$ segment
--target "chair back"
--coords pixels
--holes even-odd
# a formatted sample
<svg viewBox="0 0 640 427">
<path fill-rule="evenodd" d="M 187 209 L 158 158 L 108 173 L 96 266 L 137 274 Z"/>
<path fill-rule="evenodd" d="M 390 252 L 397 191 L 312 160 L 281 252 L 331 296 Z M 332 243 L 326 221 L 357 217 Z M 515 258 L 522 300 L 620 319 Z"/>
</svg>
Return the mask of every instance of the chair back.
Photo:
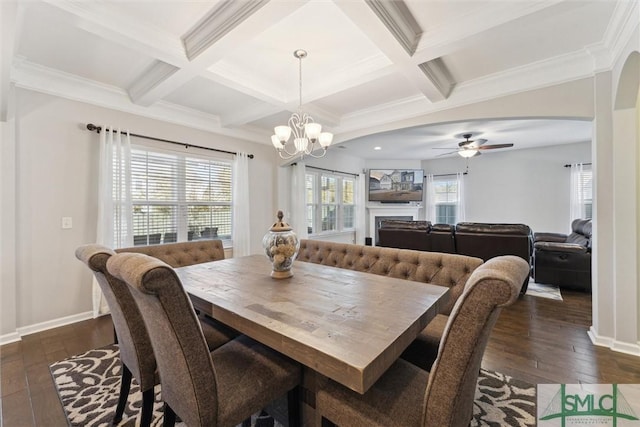
<svg viewBox="0 0 640 427">
<path fill-rule="evenodd" d="M 188 426 L 210 426 L 216 424 L 218 410 L 217 403 L 217 385 L 215 372 L 207 345 L 198 319 L 188 296 L 174 270 L 167 264 L 157 259 L 144 254 L 134 253 L 120 253 L 111 257 L 106 264 L 109 273 L 128 284 L 132 294 L 142 313 L 151 339 L 162 382 L 162 398 L 182 419 Z"/>
<path fill-rule="evenodd" d="M 518 297 L 523 282 L 529 273 L 529 264 L 520 257 L 509 255 L 492 258 L 472 272 L 463 293 L 457 301 L 448 320 L 441 340 L 437 358 L 430 372 L 424 406 L 423 426 L 469 426 L 473 413 L 473 404 L 481 362 L 491 331 L 497 319 L 502 307 L 512 304 Z"/>
<path fill-rule="evenodd" d="M 108 304 L 118 339 L 121 360 L 127 367 L 138 381 L 142 391 L 152 388 L 156 383 L 156 364 L 150 339 L 141 314 L 126 283 L 112 276 L 107 270 L 106 263 L 116 252 L 104 246 L 96 244 L 87 244 L 79 247 L 76 251 L 76 257 L 83 262 L 92 270 Z"/>
</svg>

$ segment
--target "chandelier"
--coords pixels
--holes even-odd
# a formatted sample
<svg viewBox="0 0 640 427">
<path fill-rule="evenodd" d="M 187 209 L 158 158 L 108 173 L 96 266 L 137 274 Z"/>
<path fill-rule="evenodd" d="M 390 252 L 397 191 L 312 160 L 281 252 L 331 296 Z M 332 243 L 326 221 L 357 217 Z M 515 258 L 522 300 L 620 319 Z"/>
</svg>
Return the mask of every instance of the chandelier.
<svg viewBox="0 0 640 427">
<path fill-rule="evenodd" d="M 299 61 L 299 102 L 298 111 L 292 114 L 288 121 L 288 125 L 276 126 L 274 129 L 275 134 L 271 136 L 272 143 L 281 158 L 287 160 L 297 156 L 303 157 L 306 155 L 318 158 L 324 156 L 333 139 L 333 134 L 328 132 L 322 132 L 322 126 L 314 121 L 312 117 L 302 111 L 302 59 L 307 56 L 307 51 L 298 48 L 293 54 Z M 319 155 L 313 153 L 319 145 L 322 150 Z M 293 144 L 287 144 L 292 135 L 293 133 Z"/>
</svg>

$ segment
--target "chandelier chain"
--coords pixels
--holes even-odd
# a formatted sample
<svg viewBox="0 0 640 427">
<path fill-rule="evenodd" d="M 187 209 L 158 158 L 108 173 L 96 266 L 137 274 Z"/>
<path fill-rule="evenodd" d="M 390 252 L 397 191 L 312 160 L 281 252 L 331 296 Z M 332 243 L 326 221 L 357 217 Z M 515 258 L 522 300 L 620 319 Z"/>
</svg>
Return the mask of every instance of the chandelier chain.
<svg viewBox="0 0 640 427">
<path fill-rule="evenodd" d="M 333 134 L 321 131 L 321 125 L 314 122 L 313 118 L 308 114 L 302 111 L 303 100 L 302 95 L 303 84 L 302 77 L 302 59 L 307 56 L 307 52 L 302 49 L 294 50 L 294 55 L 299 61 L 299 102 L 298 111 L 292 114 L 288 121 L 288 125 L 284 126 L 276 126 L 274 129 L 275 134 L 271 136 L 271 141 L 278 153 L 280 157 L 287 160 L 296 156 L 304 157 L 305 155 L 313 157 L 322 157 L 326 154 L 327 150 L 333 139 Z M 287 143 L 291 135 L 293 138 L 292 151 L 288 150 Z M 317 155 L 313 153 L 317 146 L 321 147 L 321 152 Z"/>
</svg>

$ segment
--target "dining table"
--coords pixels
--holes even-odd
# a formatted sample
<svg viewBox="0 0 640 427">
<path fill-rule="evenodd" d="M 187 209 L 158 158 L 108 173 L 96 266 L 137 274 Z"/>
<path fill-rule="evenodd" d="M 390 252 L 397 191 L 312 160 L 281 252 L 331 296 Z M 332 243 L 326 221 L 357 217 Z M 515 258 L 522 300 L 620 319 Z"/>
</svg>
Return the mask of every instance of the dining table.
<svg viewBox="0 0 640 427">
<path fill-rule="evenodd" d="M 304 365 L 307 369 L 333 380 L 359 393 L 365 393 L 402 353 L 448 300 L 449 289 L 445 287 L 306 262 L 296 261 L 293 266 L 293 276 L 285 279 L 275 279 L 270 276 L 271 264 L 265 255 L 251 255 L 176 268 L 176 272 L 196 309 Z"/>
</svg>

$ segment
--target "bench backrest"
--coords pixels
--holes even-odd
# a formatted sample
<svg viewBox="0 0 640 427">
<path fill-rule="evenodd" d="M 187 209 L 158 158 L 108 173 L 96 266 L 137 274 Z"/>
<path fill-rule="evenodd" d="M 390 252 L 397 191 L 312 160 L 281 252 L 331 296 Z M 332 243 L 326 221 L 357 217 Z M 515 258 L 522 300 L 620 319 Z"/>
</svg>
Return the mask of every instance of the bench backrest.
<svg viewBox="0 0 640 427">
<path fill-rule="evenodd" d="M 301 261 L 348 269 L 403 279 L 449 287 L 450 291 L 450 301 L 440 313 L 449 314 L 457 298 L 461 295 L 468 278 L 473 271 L 483 263 L 481 259 L 459 255 L 382 247 L 378 247 L 313 240 L 302 239 L 297 259 Z"/>
<path fill-rule="evenodd" d="M 145 254 L 159 259 L 168 264 L 174 268 L 202 263 L 224 259 L 225 257 L 222 241 L 217 239 L 211 240 L 202 240 L 157 245 L 139 246 L 117 249 L 116 252 L 132 252 Z"/>
</svg>

